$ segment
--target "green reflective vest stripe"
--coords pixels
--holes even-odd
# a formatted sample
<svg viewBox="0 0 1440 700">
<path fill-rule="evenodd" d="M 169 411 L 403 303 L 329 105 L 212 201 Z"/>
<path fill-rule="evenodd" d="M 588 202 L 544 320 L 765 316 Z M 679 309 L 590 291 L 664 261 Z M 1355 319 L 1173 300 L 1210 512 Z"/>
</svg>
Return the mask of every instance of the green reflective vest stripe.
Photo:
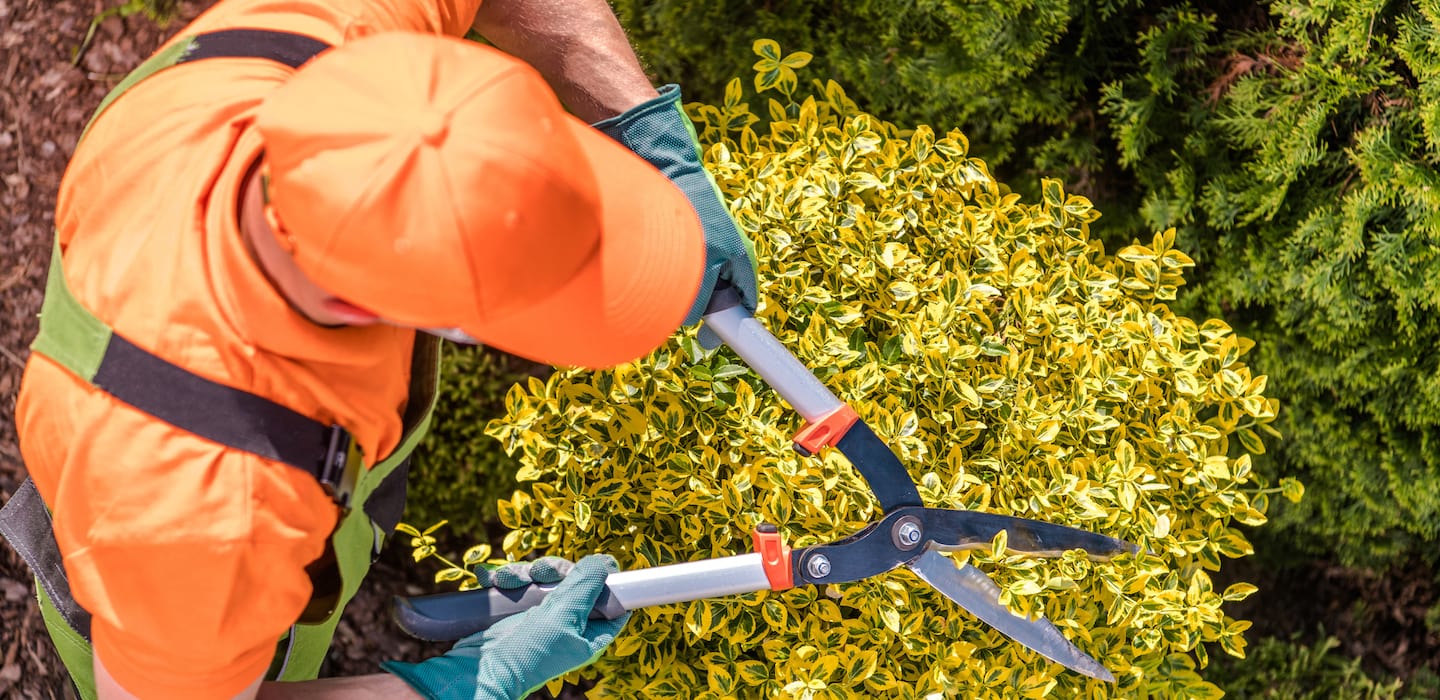
<svg viewBox="0 0 1440 700">
<path fill-rule="evenodd" d="M 345 605 L 352 599 L 388 533 L 367 514 L 365 504 L 378 487 L 404 462 L 428 430 L 435 399 L 439 367 L 439 341 L 432 336 L 417 334 L 404 436 L 395 451 L 382 462 L 360 472 L 350 499 L 331 538 L 341 583 L 338 601 L 323 619 L 314 623 L 295 623 L 277 643 L 277 651 L 267 678 L 284 681 L 308 680 L 317 677 Z M 86 381 L 92 381 L 113 331 L 86 309 L 74 297 L 66 284 L 57 240 L 49 272 L 38 334 L 31 350 L 48 357 Z M 96 696 L 93 669 L 93 650 L 85 637 L 69 626 L 41 585 L 36 587 L 44 623 L 82 698 L 93 700 Z M 163 69 L 181 63 L 196 41 L 192 36 L 151 57 L 124 79 L 103 101 L 90 123 L 125 90 Z"/>
</svg>

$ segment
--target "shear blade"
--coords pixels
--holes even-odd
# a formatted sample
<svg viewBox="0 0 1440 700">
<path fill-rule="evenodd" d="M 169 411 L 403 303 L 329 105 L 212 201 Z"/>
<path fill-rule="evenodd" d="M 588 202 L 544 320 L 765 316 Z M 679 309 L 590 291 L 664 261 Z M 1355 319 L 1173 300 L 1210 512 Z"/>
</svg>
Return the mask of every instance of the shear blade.
<svg viewBox="0 0 1440 700">
<path fill-rule="evenodd" d="M 1000 588 L 982 571 L 968 564 L 960 567 L 934 549 L 927 548 L 923 554 L 907 565 L 922 579 L 955 603 L 1008 637 L 1045 657 L 1074 671 L 1099 680 L 1114 683 L 1116 679 L 1105 667 L 1067 640 L 1053 624 L 1044 618 L 1029 619 L 1015 614 L 1004 607 L 999 601 Z"/>
<path fill-rule="evenodd" d="M 1077 528 L 1017 517 L 972 511 L 958 511 L 926 508 L 921 516 L 925 524 L 925 536 L 931 543 L 932 548 L 948 551 L 989 547 L 995 536 L 1002 530 L 1007 532 L 1007 548 L 1023 554 L 1056 557 L 1070 550 L 1083 550 L 1091 560 L 1108 560 L 1120 555 L 1137 553 L 1138 547 L 1125 541 Z"/>
</svg>

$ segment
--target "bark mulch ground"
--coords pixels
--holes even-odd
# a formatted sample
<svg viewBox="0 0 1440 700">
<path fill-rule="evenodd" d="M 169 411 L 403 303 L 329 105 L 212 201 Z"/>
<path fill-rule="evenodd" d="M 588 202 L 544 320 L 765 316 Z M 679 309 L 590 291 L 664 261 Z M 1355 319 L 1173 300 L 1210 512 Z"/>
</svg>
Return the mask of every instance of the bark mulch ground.
<svg viewBox="0 0 1440 700">
<path fill-rule="evenodd" d="M 34 335 L 51 243 L 54 198 L 63 169 L 87 118 L 108 90 L 167 37 L 210 3 L 206 0 L 179 4 L 178 18 L 162 28 L 143 16 L 106 18 L 76 62 L 93 18 L 114 4 L 114 0 L 0 0 L 0 186 L 0 502 L 7 500 L 24 478 L 13 426 L 14 405 L 29 342 Z M 1440 672 L 1439 616 L 1435 611 L 1440 595 L 1434 572 L 1419 566 L 1386 573 L 1358 572 L 1318 561 L 1284 570 L 1270 570 L 1253 560 L 1228 564 L 1225 578 L 1256 583 L 1262 591 L 1229 611 L 1234 617 L 1256 621 L 1252 639 L 1265 635 L 1315 634 L 1318 625 L 1341 640 L 1343 652 L 1364 659 L 1370 669 L 1403 676 L 1425 666 Z M 411 563 L 402 540 L 391 545 L 341 623 L 328 663 L 327 676 L 374 672 L 382 659 L 416 660 L 442 651 L 404 636 L 387 618 L 391 595 L 434 590 L 427 573 Z M 0 698 L 63 698 L 64 673 L 41 625 L 29 572 L 9 546 L 0 546 Z"/>
</svg>

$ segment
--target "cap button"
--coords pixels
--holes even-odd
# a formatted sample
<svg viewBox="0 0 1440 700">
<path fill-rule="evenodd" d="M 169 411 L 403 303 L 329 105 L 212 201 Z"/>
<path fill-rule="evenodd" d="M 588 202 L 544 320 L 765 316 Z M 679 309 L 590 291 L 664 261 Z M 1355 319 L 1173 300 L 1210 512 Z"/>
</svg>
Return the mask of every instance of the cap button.
<svg viewBox="0 0 1440 700">
<path fill-rule="evenodd" d="M 432 146 L 439 146 L 447 134 L 448 130 L 448 122 L 444 114 L 432 110 L 422 114 L 419 119 L 419 134 L 423 142 Z"/>
</svg>

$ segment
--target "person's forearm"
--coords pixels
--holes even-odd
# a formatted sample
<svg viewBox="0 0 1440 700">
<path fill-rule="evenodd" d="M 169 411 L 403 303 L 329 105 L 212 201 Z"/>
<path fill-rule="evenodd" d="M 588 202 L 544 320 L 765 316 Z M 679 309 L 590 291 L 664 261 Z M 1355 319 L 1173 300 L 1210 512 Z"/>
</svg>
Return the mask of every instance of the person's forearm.
<svg viewBox="0 0 1440 700">
<path fill-rule="evenodd" d="M 261 682 L 258 678 L 235 696 L 234 700 L 287 700 L 291 698 L 304 698 L 308 700 L 419 700 L 420 696 L 407 684 L 397 676 L 387 673 L 362 676 L 324 679 L 300 682 Z M 100 700 L 132 700 L 136 697 L 119 686 L 96 654 L 92 659 L 96 678 L 96 690 Z"/>
<path fill-rule="evenodd" d="M 387 673 L 339 678 L 331 678 L 300 682 L 266 682 L 262 684 L 256 697 L 260 700 L 288 700 L 292 698 L 311 700 L 392 700 L 396 699 L 419 700 L 420 696 L 407 684 L 397 676 Z"/>
<path fill-rule="evenodd" d="M 484 0 L 476 17 L 473 28 L 497 47 L 531 64 L 544 76 L 570 111 L 587 122 L 595 122 L 615 115 L 656 96 L 656 91 L 639 64 L 634 51 L 606 0 Z"/>
</svg>

